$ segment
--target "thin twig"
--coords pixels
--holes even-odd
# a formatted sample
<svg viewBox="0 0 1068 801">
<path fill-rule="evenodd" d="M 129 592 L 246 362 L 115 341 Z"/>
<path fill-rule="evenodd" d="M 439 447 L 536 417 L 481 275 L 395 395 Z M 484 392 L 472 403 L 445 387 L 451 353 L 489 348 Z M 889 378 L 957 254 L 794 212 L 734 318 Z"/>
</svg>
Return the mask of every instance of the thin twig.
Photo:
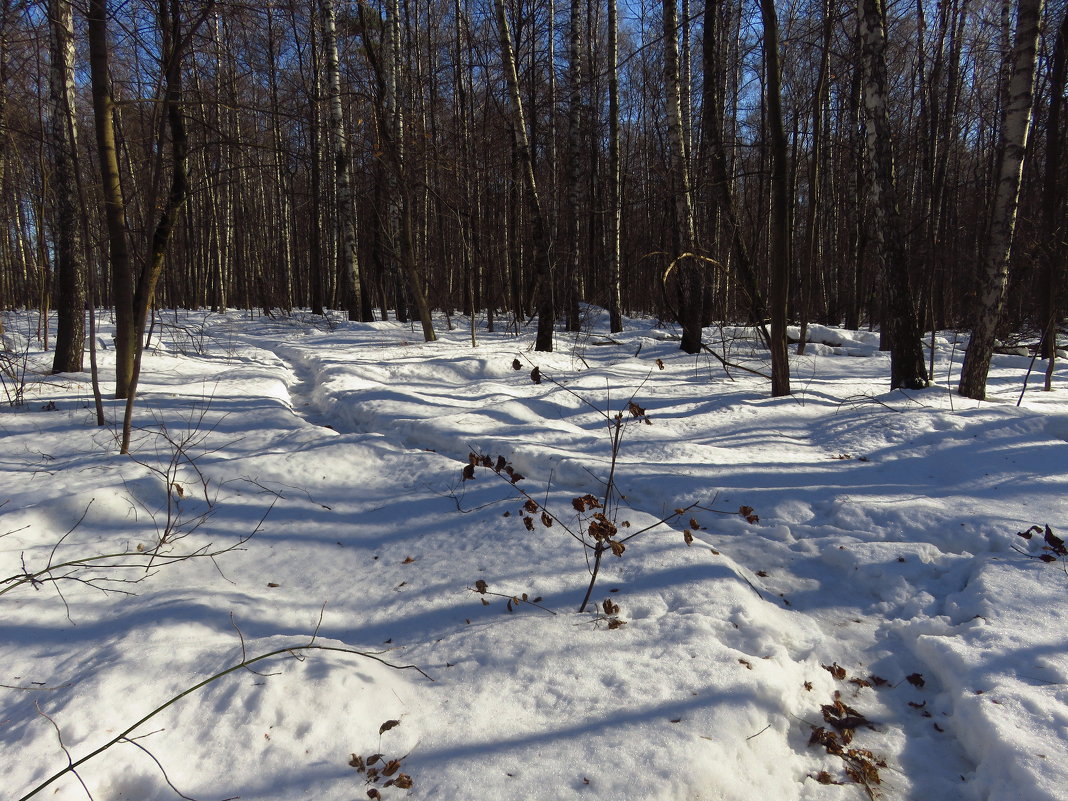
<svg viewBox="0 0 1068 801">
<path fill-rule="evenodd" d="M 156 757 L 145 747 L 133 739 L 128 738 L 124 738 L 119 742 L 125 742 L 130 744 L 137 748 L 147 755 L 156 765 L 163 777 L 165 782 L 175 794 L 186 801 L 195 801 L 197 800 L 182 793 L 171 781 L 162 765 Z"/>
<path fill-rule="evenodd" d="M 556 612 L 534 601 L 515 595 L 511 595 L 485 590 L 479 590 L 475 588 L 469 587 L 466 589 L 481 595 L 489 595 L 506 599 L 516 602 L 523 603 L 534 606 L 547 612 L 552 615 L 557 616 Z"/>
<path fill-rule="evenodd" d="M 68 761 L 68 767 L 63 773 L 69 772 L 73 774 L 81 785 L 87 796 L 92 801 L 93 797 L 87 786 L 76 769 L 78 763 L 73 761 L 69 751 L 62 739 L 62 734 L 58 725 L 55 720 L 43 711 L 40 707 L 39 703 L 35 701 L 35 708 L 39 715 L 45 718 L 52 725 L 55 730 L 60 747 L 66 756 Z"/>
<path fill-rule="evenodd" d="M 430 681 L 435 680 L 416 665 L 395 665 L 376 655 L 383 652 L 368 652 L 337 646 L 315 645 L 310 642 L 304 645 L 280 648 L 242 661 L 199 682 L 167 700 L 105 743 L 86 755 L 75 761 L 71 761 L 68 753 L 68 765 L 18 798 L 17 801 L 27 801 L 68 773 L 73 773 L 77 777 L 77 768 L 123 740 L 129 740 L 129 735 L 140 726 L 187 696 L 224 677 L 258 662 L 285 654 L 297 657 L 297 653 L 312 650 L 345 653 L 361 656 L 396 670 L 414 670 Z"/>
</svg>

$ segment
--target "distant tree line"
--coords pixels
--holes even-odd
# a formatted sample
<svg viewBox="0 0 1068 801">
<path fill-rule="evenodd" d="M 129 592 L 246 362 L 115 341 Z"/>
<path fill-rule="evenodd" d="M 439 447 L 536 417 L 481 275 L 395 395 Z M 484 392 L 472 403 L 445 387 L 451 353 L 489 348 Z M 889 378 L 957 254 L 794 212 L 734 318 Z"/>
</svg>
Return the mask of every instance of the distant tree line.
<svg viewBox="0 0 1068 801">
<path fill-rule="evenodd" d="M 1007 328 L 1034 327 L 1050 355 L 1064 310 L 1068 161 L 1065 157 L 1066 0 L 862 0 L 842 6 L 826 0 L 269 0 L 259 3 L 201 0 L 0 0 L 0 308 L 55 307 L 61 314 L 55 369 L 82 369 L 84 306 L 114 308 L 126 337 L 118 396 L 136 386 L 136 349 L 150 307 L 346 310 L 352 320 L 413 319 L 432 340 L 431 309 L 465 312 L 492 327 L 518 326 L 539 315 L 538 348 L 551 350 L 554 327 L 580 328 L 580 301 L 604 306 L 616 331 L 624 313 L 649 313 L 679 322 L 684 351 L 699 352 L 702 326 L 721 320 L 756 323 L 772 353 L 775 394 L 789 393 L 785 327 L 788 322 L 879 326 L 893 355 L 893 386 L 923 386 L 928 379 L 919 337 L 924 329 L 958 327 L 976 332 L 960 391 L 982 398 L 993 337 Z"/>
</svg>

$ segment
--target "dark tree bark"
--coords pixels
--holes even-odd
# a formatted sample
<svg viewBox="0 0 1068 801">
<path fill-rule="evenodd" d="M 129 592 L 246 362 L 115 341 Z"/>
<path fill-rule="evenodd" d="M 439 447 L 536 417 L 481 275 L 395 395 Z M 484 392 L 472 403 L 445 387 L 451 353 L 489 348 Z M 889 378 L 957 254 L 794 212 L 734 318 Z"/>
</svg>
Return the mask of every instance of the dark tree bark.
<svg viewBox="0 0 1068 801">
<path fill-rule="evenodd" d="M 115 133 L 115 102 L 111 92 L 109 72 L 108 17 L 107 0 L 89 0 L 88 33 L 91 78 L 98 160 L 109 250 L 112 300 L 115 310 L 116 379 L 115 398 L 126 398 L 129 394 L 138 342 L 138 335 L 134 322 L 133 297 L 133 277 L 130 262 L 126 220 L 126 208 L 121 185 Z"/>
<path fill-rule="evenodd" d="M 517 161 L 526 192 L 528 209 L 531 219 L 534 254 L 534 267 L 537 290 L 538 327 L 535 345 L 535 351 L 549 352 L 553 351 L 553 333 L 555 322 L 552 273 L 549 253 L 548 232 L 535 174 L 525 114 L 521 96 L 511 33 L 503 0 L 494 0 L 494 4 L 504 71 L 509 90 Z"/>
<path fill-rule="evenodd" d="M 702 40 L 702 57 L 705 73 L 701 120 L 702 132 L 702 145 L 705 149 L 705 157 L 702 161 L 710 172 L 709 179 L 717 215 L 730 240 L 731 264 L 748 303 L 749 321 L 757 325 L 764 342 L 770 345 L 770 337 L 765 327 L 768 314 L 768 307 L 759 285 L 732 192 L 723 131 L 723 101 L 717 89 L 721 76 L 717 55 L 721 35 L 718 22 L 724 0 L 704 0 L 704 28 Z"/>
<path fill-rule="evenodd" d="M 863 66 L 865 71 L 864 100 L 868 116 L 867 151 L 872 167 L 872 232 L 882 272 L 886 303 L 884 317 L 891 358 L 891 388 L 919 389 L 927 386 L 928 379 L 917 318 L 908 277 L 904 233 L 897 195 L 891 128 L 887 107 L 887 87 L 885 53 L 885 8 L 882 0 L 859 0 L 858 15 Z"/>
<path fill-rule="evenodd" d="M 1042 257 L 1046 274 L 1046 305 L 1044 311 L 1046 325 L 1043 341 L 1044 356 L 1047 360 L 1044 389 L 1050 392 L 1057 354 L 1056 341 L 1061 308 L 1061 288 L 1065 275 L 1065 256 L 1068 249 L 1068 227 L 1064 205 L 1064 188 L 1061 176 L 1061 162 L 1064 134 L 1062 118 L 1064 93 L 1068 76 L 1068 8 L 1063 12 L 1054 47 L 1050 81 L 1051 100 L 1047 123 L 1046 157 L 1042 203 L 1046 238 L 1042 250 Z"/>
<path fill-rule="evenodd" d="M 787 142 L 782 118 L 778 32 L 778 20 L 773 0 L 761 0 L 761 8 L 767 81 L 766 90 L 767 118 L 772 160 L 771 189 L 771 227 L 769 256 L 771 284 L 770 301 L 771 323 L 770 340 L 772 379 L 772 397 L 790 395 L 790 378 L 786 328 L 790 254 L 789 203 L 787 176 Z"/>
<path fill-rule="evenodd" d="M 50 95 L 51 117 L 49 131 L 49 143 L 54 167 L 53 188 L 55 203 L 55 252 L 58 323 L 52 372 L 82 372 L 85 339 L 86 270 L 82 240 L 80 205 L 80 183 L 77 176 L 77 134 L 74 101 L 74 40 L 73 17 L 70 0 L 49 0 L 49 15 L 51 63 L 50 70 Z"/>
<path fill-rule="evenodd" d="M 621 265 L 621 191 L 620 122 L 617 0 L 608 0 L 609 67 L 609 136 L 608 193 L 608 245 L 609 275 L 608 279 L 610 330 L 614 334 L 623 330 L 622 318 Z"/>
<path fill-rule="evenodd" d="M 681 350 L 689 355 L 701 352 L 704 315 L 701 275 L 704 266 L 698 255 L 695 237 L 689 157 L 682 105 L 684 95 L 678 39 L 679 30 L 676 0 L 663 0 L 664 52 L 664 78 L 666 89 L 667 117 L 667 133 L 674 217 L 674 251 L 669 273 L 673 273 L 678 307 L 678 321 L 682 328 Z"/>
<path fill-rule="evenodd" d="M 173 234 L 188 193 L 188 179 L 187 170 L 189 145 L 182 106 L 182 57 L 194 30 L 206 17 L 206 11 L 187 33 L 182 28 L 181 0 L 159 0 L 158 11 L 164 84 L 163 102 L 170 139 L 170 153 L 171 181 L 169 190 L 152 237 L 148 259 L 141 270 L 134 291 L 132 312 L 135 342 L 134 362 L 126 397 L 121 453 L 129 453 L 133 409 L 142 361 L 146 323 Z M 161 131 L 159 145 L 160 153 L 165 149 L 165 134 Z"/>
</svg>

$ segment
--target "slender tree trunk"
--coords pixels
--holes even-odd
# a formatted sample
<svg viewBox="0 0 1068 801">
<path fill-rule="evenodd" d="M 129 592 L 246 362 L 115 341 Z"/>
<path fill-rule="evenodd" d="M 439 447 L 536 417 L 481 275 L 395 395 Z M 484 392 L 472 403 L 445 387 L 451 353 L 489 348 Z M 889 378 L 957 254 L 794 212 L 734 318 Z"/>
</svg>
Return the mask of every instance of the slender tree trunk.
<svg viewBox="0 0 1068 801">
<path fill-rule="evenodd" d="M 1050 82 L 1051 98 L 1047 124 L 1046 160 L 1042 201 L 1045 241 L 1042 254 L 1046 273 L 1046 329 L 1043 339 L 1044 355 L 1047 360 L 1044 389 L 1050 392 L 1057 354 L 1056 341 L 1061 308 L 1061 287 L 1065 273 L 1064 268 L 1068 227 L 1065 221 L 1064 188 L 1060 175 L 1064 133 L 1062 118 L 1064 93 L 1068 76 L 1068 8 L 1063 13 L 1053 51 Z"/>
<path fill-rule="evenodd" d="M 812 312 L 812 286 L 822 266 L 819 262 L 819 227 L 822 199 L 824 129 L 823 114 L 827 93 L 834 21 L 830 0 L 822 0 L 821 5 L 822 32 L 819 70 L 812 98 L 811 129 L 812 147 L 807 178 L 808 186 L 808 212 L 805 229 L 806 245 L 801 277 L 800 298 L 800 331 L 797 354 L 802 356 L 805 351 L 809 318 Z"/>
<path fill-rule="evenodd" d="M 511 33 L 503 0 L 494 0 L 504 70 L 509 89 L 518 164 L 526 191 L 533 235 L 535 277 L 537 285 L 538 328 L 535 345 L 535 351 L 548 352 L 553 351 L 553 333 L 555 321 L 555 313 L 547 228 L 534 171 L 530 142 L 527 131 L 524 109 L 521 96 Z"/>
<path fill-rule="evenodd" d="M 688 151 L 682 104 L 684 93 L 681 77 L 676 0 L 663 0 L 664 50 L 664 78 L 666 89 L 668 146 L 674 205 L 675 244 L 671 270 L 674 272 L 679 320 L 682 330 L 680 349 L 689 354 L 696 354 L 702 350 L 703 296 L 701 280 L 702 266 L 697 254 Z"/>
<path fill-rule="evenodd" d="M 278 239 L 278 251 L 275 255 L 277 267 L 271 279 L 279 293 L 280 306 L 288 313 L 293 305 L 293 278 L 292 274 L 293 252 L 291 237 L 291 212 L 284 163 L 284 150 L 285 144 L 282 129 L 277 69 L 271 69 L 269 73 L 269 87 L 271 103 L 270 111 L 273 152 L 272 165 L 273 179 L 269 195 L 265 200 L 272 208 L 274 224 Z M 277 0 L 266 0 L 268 59 L 273 66 L 277 61 L 278 43 L 273 8 Z"/>
<path fill-rule="evenodd" d="M 885 8 L 882 0 L 859 0 L 858 20 L 865 73 L 864 100 L 868 114 L 867 149 L 872 166 L 872 217 L 876 248 L 881 262 L 887 307 L 884 315 L 891 354 L 891 388 L 904 387 L 914 389 L 927 387 L 928 379 L 922 346 L 920 330 L 909 284 L 903 229 L 897 197 L 890 122 L 887 107 L 885 48 Z"/>
<path fill-rule="evenodd" d="M 770 273 L 771 277 L 770 308 L 771 316 L 771 342 L 772 396 L 777 397 L 790 394 L 790 379 L 786 329 L 789 274 L 789 203 L 787 179 L 787 142 L 782 118 L 778 32 L 778 23 L 774 0 L 761 0 L 765 61 L 767 77 L 766 98 L 768 113 L 767 118 L 772 160 L 771 189 Z"/>
<path fill-rule="evenodd" d="M 141 366 L 146 320 L 154 299 L 156 287 L 162 272 L 172 236 L 188 192 L 188 140 L 182 108 L 182 76 L 181 59 L 188 40 L 181 27 L 181 0 L 159 0 L 158 14 L 164 74 L 164 105 L 171 142 L 171 186 L 152 238 L 148 260 L 140 272 L 133 297 L 133 309 L 136 344 L 133 369 L 126 398 L 121 453 L 129 453 L 133 409 Z M 159 145 L 160 153 L 164 148 L 164 135 L 161 130 Z"/>
<path fill-rule="evenodd" d="M 107 0 L 89 0 L 88 33 L 92 93 L 97 144 L 97 155 L 101 178 L 101 187 L 107 231 L 111 277 L 112 301 L 115 311 L 116 378 L 115 398 L 126 398 L 129 392 L 138 340 L 133 311 L 133 278 L 128 247 L 125 203 L 121 185 L 115 133 L 115 103 L 110 88 L 107 22 L 108 13 Z"/>
<path fill-rule="evenodd" d="M 609 303 L 610 331 L 614 333 L 622 332 L 621 253 L 621 179 L 618 39 L 617 0 L 608 0 L 609 70 L 609 115 L 608 218 Z"/>
<path fill-rule="evenodd" d="M 1001 122 L 1001 145 L 989 237 L 978 276 L 976 317 L 970 341 L 964 358 L 958 391 L 963 396 L 980 400 L 985 398 L 987 376 L 993 351 L 996 330 L 1004 304 L 1008 281 L 1008 272 L 1022 175 L 1032 115 L 1036 54 L 1043 0 L 1019 0 L 1017 23 L 1012 52 L 1006 105 Z"/>
<path fill-rule="evenodd" d="M 421 325 L 425 342 L 435 341 L 436 337 L 423 278 L 416 262 L 417 246 L 414 222 L 414 200 L 405 155 L 405 109 L 400 97 L 402 44 L 400 33 L 400 9 L 398 0 L 391 0 L 389 15 L 389 53 L 387 66 L 390 104 L 386 106 L 385 133 L 384 140 L 390 159 L 395 190 L 400 200 L 400 263 L 406 275 L 409 288 Z"/>
<path fill-rule="evenodd" d="M 702 48 L 705 81 L 701 124 L 703 147 L 707 148 L 705 162 L 710 172 L 710 181 L 718 220 L 727 230 L 731 244 L 731 265 L 738 278 L 741 289 L 749 303 L 749 318 L 757 326 L 762 337 L 770 346 L 770 337 L 764 325 L 768 312 L 767 305 L 758 283 L 733 196 L 731 178 L 728 169 L 723 129 L 723 101 L 718 89 L 722 70 L 717 66 L 720 35 L 718 21 L 723 0 L 705 0 Z"/>
<path fill-rule="evenodd" d="M 333 0 L 320 0 L 319 7 L 322 31 L 322 50 L 326 62 L 327 96 L 334 153 L 337 211 L 341 235 L 339 258 L 342 282 L 343 302 L 351 321 L 359 320 L 361 315 L 361 284 L 359 278 L 354 201 L 350 171 L 350 156 L 348 139 L 346 134 L 341 97 L 338 53 Z"/>
<path fill-rule="evenodd" d="M 568 257 L 565 278 L 566 308 L 566 329 L 573 332 L 579 330 L 578 297 L 577 278 L 580 267 L 580 220 L 582 213 L 580 206 L 580 162 L 582 155 L 580 122 L 582 115 L 582 71 L 584 35 L 581 12 L 582 0 L 571 0 L 569 32 L 568 69 L 568 107 L 567 130 L 568 134 L 567 169 L 567 199 L 568 217 L 567 221 Z"/>
<path fill-rule="evenodd" d="M 472 221 L 472 211 L 476 204 L 473 186 L 476 167 L 472 149 L 470 112 L 465 74 L 463 68 L 463 43 L 467 22 L 466 9 L 461 7 L 461 0 L 454 0 L 455 31 L 454 54 L 454 89 L 457 106 L 458 135 L 461 151 L 460 156 L 461 184 L 460 202 L 461 208 L 457 214 L 464 281 L 465 301 L 470 317 L 470 329 L 472 348 L 476 345 L 476 319 L 479 309 L 477 298 L 474 250 L 473 246 L 474 228 Z M 487 328 L 493 330 L 492 292 L 487 305 Z"/>
<path fill-rule="evenodd" d="M 49 12 L 51 61 L 50 72 L 50 97 L 51 115 L 49 135 L 54 170 L 52 186 L 56 205 L 55 251 L 58 323 L 52 371 L 53 373 L 82 371 L 85 340 L 86 270 L 81 240 L 82 236 L 79 196 L 80 186 L 77 175 L 77 140 L 74 101 L 74 34 L 71 0 L 49 0 Z"/>
</svg>

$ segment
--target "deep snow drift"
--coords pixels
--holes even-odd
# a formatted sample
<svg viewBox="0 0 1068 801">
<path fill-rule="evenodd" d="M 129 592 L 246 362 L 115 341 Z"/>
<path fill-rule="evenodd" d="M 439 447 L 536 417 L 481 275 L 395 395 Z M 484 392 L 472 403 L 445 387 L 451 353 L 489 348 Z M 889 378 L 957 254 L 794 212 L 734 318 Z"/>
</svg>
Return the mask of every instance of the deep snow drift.
<svg viewBox="0 0 1068 801">
<path fill-rule="evenodd" d="M 424 345 L 408 325 L 165 313 L 145 360 L 133 458 L 118 455 L 114 427 L 95 428 L 87 376 L 49 376 L 32 315 L 7 316 L 5 393 L 16 390 L 21 360 L 29 364 L 24 405 L 0 409 L 0 580 L 0 769 L 4 798 L 23 798 L 69 763 L 121 739 L 35 795 L 40 798 L 154 801 L 173 798 L 347 801 L 360 798 L 637 799 L 992 799 L 1038 801 L 1068 798 L 1068 576 L 1053 539 L 1068 530 L 1068 402 L 1060 369 L 1051 394 L 1036 379 L 1017 408 L 1028 357 L 995 356 L 989 402 L 968 401 L 952 394 L 965 341 L 950 333 L 937 338 L 936 386 L 921 392 L 886 392 L 889 364 L 874 335 L 815 327 L 808 355 L 792 358 L 794 396 L 771 400 L 765 378 L 680 353 L 671 328 L 629 319 L 626 333 L 607 336 L 604 316 L 592 310 L 585 334 L 559 336 L 555 354 L 533 353 L 531 336 L 480 332 L 475 349 L 463 327 Z M 612 465 L 612 420 L 625 413 L 613 478 L 623 498 L 604 518 L 626 542 L 622 556 L 606 553 L 587 612 L 576 612 L 589 582 L 590 553 L 566 529 L 586 539 L 598 509 L 574 500 L 590 494 L 601 500 Z M 708 342 L 729 361 L 766 372 L 765 356 L 741 331 L 708 329 Z M 127 731 L 172 697 L 243 660 L 282 651 L 210 682 Z M 506 461 L 518 482 L 479 464 L 461 481 L 470 453 Z M 112 350 L 100 352 L 105 382 L 113 378 Z M 122 406 L 108 400 L 108 417 L 121 420 Z"/>
</svg>

